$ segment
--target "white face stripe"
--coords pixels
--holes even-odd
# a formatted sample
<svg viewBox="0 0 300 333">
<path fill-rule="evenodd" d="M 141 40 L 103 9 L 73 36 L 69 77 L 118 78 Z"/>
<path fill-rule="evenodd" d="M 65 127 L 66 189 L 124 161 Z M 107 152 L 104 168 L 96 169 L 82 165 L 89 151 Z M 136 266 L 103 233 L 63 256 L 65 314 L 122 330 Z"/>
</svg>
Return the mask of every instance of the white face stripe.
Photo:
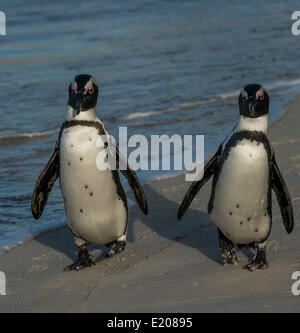
<svg viewBox="0 0 300 333">
<path fill-rule="evenodd" d="M 88 90 L 91 94 L 92 93 L 94 89 L 93 90 L 93 85 L 94 83 L 97 87 L 96 79 L 95 81 L 94 77 L 91 77 L 84 87 L 85 94 Z M 71 84 L 71 88 L 76 94 L 78 90 L 78 86 L 76 80 L 74 79 Z"/>
<path fill-rule="evenodd" d="M 261 86 L 261 88 L 257 91 L 259 92 L 263 92 L 264 94 L 265 90 L 263 86 Z"/>
<path fill-rule="evenodd" d="M 71 84 L 71 89 L 76 92 L 77 92 L 78 88 L 76 80 L 73 80 Z"/>
<path fill-rule="evenodd" d="M 265 90 L 263 86 L 261 86 L 259 90 L 256 93 L 256 99 L 260 98 L 263 99 L 264 97 Z M 241 96 L 244 97 L 247 101 L 248 97 L 248 94 L 244 89 L 243 87 L 241 91 Z"/>
<path fill-rule="evenodd" d="M 94 91 L 93 83 L 94 84 L 96 85 L 96 82 L 94 78 L 92 77 L 91 77 L 84 87 L 84 93 L 85 95 L 88 91 L 89 94 L 92 94 Z"/>
<path fill-rule="evenodd" d="M 256 93 L 256 99 L 260 99 L 258 98 L 263 99 L 264 97 L 264 95 L 265 91 L 263 86 L 261 86 L 261 87 Z"/>
<path fill-rule="evenodd" d="M 86 90 L 86 88 L 93 87 L 93 82 L 97 87 L 97 84 L 94 78 L 95 77 L 91 77 L 84 87 Z"/>
<path fill-rule="evenodd" d="M 248 99 L 248 93 L 243 89 L 245 88 L 242 88 L 241 93 L 242 97 L 246 97 L 244 98 Z"/>
</svg>

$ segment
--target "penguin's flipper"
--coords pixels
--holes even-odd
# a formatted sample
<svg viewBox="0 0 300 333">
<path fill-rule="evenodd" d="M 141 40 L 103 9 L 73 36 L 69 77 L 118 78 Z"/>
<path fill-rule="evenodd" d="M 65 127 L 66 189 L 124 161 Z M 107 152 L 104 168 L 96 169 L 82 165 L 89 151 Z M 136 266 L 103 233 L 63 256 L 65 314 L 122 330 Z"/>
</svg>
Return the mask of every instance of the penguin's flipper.
<svg viewBox="0 0 300 333">
<path fill-rule="evenodd" d="M 274 152 L 273 151 L 272 160 L 272 167 L 271 180 L 272 184 L 271 185 L 276 195 L 280 208 L 285 228 L 287 233 L 291 233 L 294 227 L 294 223 L 293 210 L 289 192 L 282 175 L 277 165 Z"/>
<path fill-rule="evenodd" d="M 146 216 L 148 213 L 148 206 L 146 197 L 142 186 L 136 174 L 130 167 L 128 163 L 120 153 L 118 148 L 116 146 L 116 153 L 117 157 L 118 167 L 119 169 L 120 161 L 121 159 L 123 163 L 127 163 L 126 166 L 126 170 L 120 170 L 121 172 L 126 178 L 131 188 L 132 189 L 137 202 L 140 208 Z"/>
<path fill-rule="evenodd" d="M 41 173 L 36 183 L 33 193 L 31 206 L 32 214 L 35 219 L 39 219 L 42 214 L 51 190 L 55 182 L 59 176 L 60 161 L 59 156 L 59 148 L 57 143 L 54 151 L 50 159 L 45 167 Z"/>
<path fill-rule="evenodd" d="M 204 168 L 204 174 L 201 180 L 197 181 L 194 181 L 190 186 L 179 208 L 177 216 L 178 220 L 183 216 L 190 205 L 194 198 L 205 183 L 211 178 L 215 171 L 217 166 L 218 166 L 219 161 L 222 151 L 222 145 L 220 145 L 218 150 L 215 154 L 207 163 Z"/>
</svg>

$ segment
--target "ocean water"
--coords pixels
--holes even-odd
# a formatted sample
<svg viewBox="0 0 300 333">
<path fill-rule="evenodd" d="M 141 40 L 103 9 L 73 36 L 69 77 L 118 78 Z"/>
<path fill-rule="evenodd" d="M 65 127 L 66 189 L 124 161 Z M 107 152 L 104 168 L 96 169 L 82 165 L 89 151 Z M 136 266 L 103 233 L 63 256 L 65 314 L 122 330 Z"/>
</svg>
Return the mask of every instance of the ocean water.
<svg viewBox="0 0 300 333">
<path fill-rule="evenodd" d="M 38 176 L 49 157 L 56 141 L 58 129 L 65 118 L 68 84 L 78 73 L 88 73 L 94 75 L 100 87 L 98 114 L 112 135 L 118 138 L 118 126 L 128 126 L 128 135 L 141 134 L 148 136 L 155 134 L 205 135 L 205 154 L 209 156 L 235 124 L 238 116 L 237 96 L 243 85 L 256 82 L 263 84 L 268 90 L 271 97 L 271 120 L 283 114 L 282 105 L 300 91 L 300 69 L 299 62 L 300 38 L 291 34 L 291 13 L 299 9 L 299 1 L 290 0 L 282 1 L 237 1 L 155 0 L 143 1 L 101 0 L 71 1 L 1 0 L 0 10 L 5 12 L 7 23 L 7 36 L 0 36 L 0 93 L 1 111 L 0 134 L 0 248 L 23 240 L 39 231 L 65 223 L 64 207 L 58 184 L 54 187 L 43 215 L 39 221 L 35 221 L 31 215 L 30 204 L 33 187 Z M 165 175 L 169 172 L 138 171 L 138 175 L 144 182 L 155 176 Z"/>
</svg>

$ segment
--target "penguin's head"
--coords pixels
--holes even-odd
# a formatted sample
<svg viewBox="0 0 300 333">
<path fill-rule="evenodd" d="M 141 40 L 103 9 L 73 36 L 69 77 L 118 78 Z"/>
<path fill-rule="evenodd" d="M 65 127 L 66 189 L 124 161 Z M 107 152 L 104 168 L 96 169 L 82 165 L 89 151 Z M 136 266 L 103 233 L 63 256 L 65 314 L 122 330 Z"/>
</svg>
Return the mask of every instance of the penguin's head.
<svg viewBox="0 0 300 333">
<path fill-rule="evenodd" d="M 92 75 L 85 74 L 81 74 L 76 76 L 69 86 L 69 94 L 68 105 L 72 107 L 78 114 L 82 111 L 86 111 L 90 109 L 95 107 L 97 103 L 98 93 L 98 87 L 95 80 Z"/>
<path fill-rule="evenodd" d="M 248 84 L 241 90 L 238 101 L 239 101 L 239 105 L 240 115 L 250 118 L 257 118 L 261 116 L 269 113 L 269 96 L 262 85 L 258 84 Z"/>
</svg>

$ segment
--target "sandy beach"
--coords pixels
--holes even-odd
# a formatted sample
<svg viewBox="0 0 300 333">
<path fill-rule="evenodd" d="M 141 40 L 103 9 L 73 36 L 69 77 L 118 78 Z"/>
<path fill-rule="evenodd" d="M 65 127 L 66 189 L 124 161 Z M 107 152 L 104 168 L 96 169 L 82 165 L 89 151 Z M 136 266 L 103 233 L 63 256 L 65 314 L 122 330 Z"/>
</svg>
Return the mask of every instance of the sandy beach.
<svg viewBox="0 0 300 333">
<path fill-rule="evenodd" d="M 180 203 L 189 185 L 184 179 L 183 175 L 155 181 L 144 187 L 148 200 L 150 212 L 146 218 L 135 205 L 130 208 L 129 219 L 128 243 L 125 251 L 111 259 L 105 259 L 103 249 L 98 246 L 91 246 L 91 252 L 96 259 L 97 266 L 80 271 L 64 273 L 62 269 L 76 260 L 76 251 L 70 231 L 65 227 L 47 232 L 23 244 L 9 250 L 0 256 L 0 270 L 6 274 L 7 284 L 7 295 L 0 297 L 0 312 L 300 312 L 300 296 L 294 296 L 291 292 L 293 281 L 291 277 L 294 271 L 300 270 L 300 230 L 299 226 L 300 182 L 300 135 L 299 130 L 300 116 L 299 111 L 300 95 L 294 101 L 285 106 L 287 112 L 270 127 L 269 136 L 275 151 L 278 164 L 289 188 L 294 208 L 295 226 L 293 233 L 289 235 L 285 232 L 276 198 L 273 193 L 273 225 L 267 248 L 268 269 L 256 272 L 251 272 L 242 269 L 253 254 L 249 252 L 238 252 L 239 265 L 223 267 L 218 250 L 217 228 L 210 221 L 206 212 L 206 208 L 211 186 L 211 180 L 201 191 L 182 220 L 177 222 L 176 214 Z"/>
</svg>

